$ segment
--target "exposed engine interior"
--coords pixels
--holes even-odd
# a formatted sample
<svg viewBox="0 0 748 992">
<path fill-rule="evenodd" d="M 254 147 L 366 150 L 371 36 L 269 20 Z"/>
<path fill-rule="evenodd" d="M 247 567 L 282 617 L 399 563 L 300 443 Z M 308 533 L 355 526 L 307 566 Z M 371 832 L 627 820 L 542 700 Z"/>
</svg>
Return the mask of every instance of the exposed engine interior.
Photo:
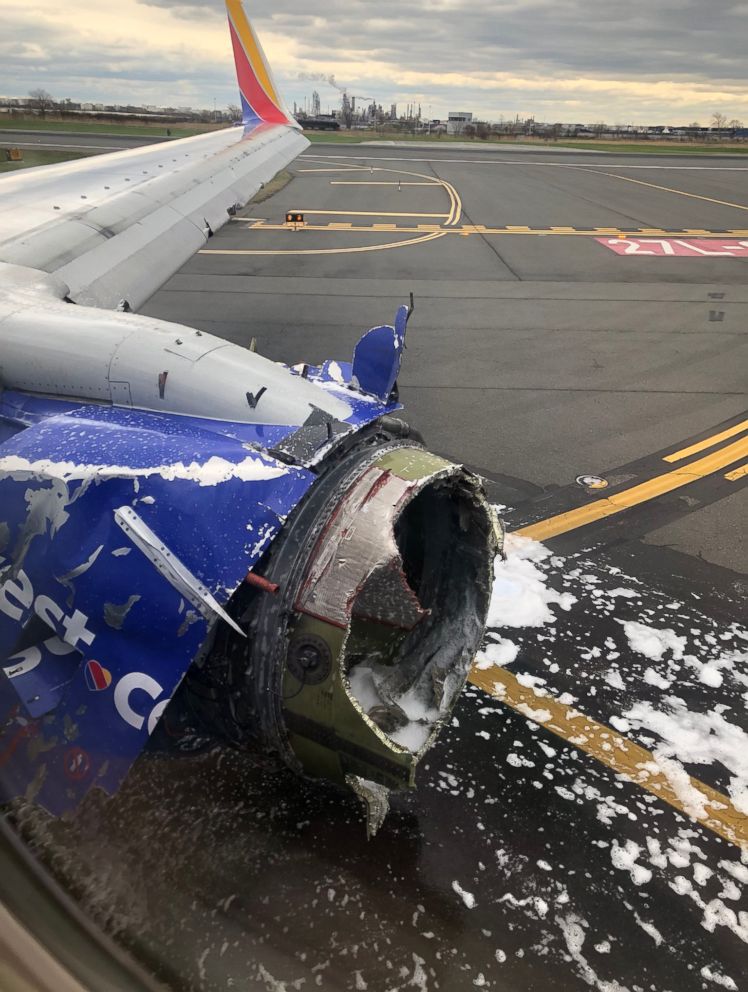
<svg viewBox="0 0 748 992">
<path fill-rule="evenodd" d="M 371 794 L 381 798 L 380 790 L 412 788 L 417 764 L 452 711 L 481 640 L 489 599 L 494 560 L 501 543 L 501 528 L 475 475 L 430 453 L 411 440 L 393 437 L 380 426 L 324 470 L 316 487 L 289 522 L 284 535 L 229 604 L 229 613 L 246 633 L 245 639 L 221 622 L 168 709 L 164 725 L 173 734 L 189 729 L 188 738 L 219 727 L 225 739 L 241 747 L 260 746 L 276 752 L 297 772 L 354 787 L 371 809 Z"/>
</svg>

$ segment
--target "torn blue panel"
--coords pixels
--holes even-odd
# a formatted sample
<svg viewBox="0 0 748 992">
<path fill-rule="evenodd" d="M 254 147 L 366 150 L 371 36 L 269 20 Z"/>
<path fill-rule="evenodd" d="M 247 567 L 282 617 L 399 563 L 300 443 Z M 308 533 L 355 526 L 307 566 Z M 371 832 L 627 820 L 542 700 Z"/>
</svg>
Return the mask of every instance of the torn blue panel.
<svg viewBox="0 0 748 992">
<path fill-rule="evenodd" d="M 0 678 L 0 791 L 4 800 L 23 793 L 57 815 L 74 807 L 93 785 L 114 793 L 145 744 L 165 706 L 234 591 L 271 544 L 287 517 L 315 481 L 311 472 L 283 464 L 237 440 L 183 418 L 79 405 L 67 415 L 55 415 L 31 425 L 0 446 L 0 664 L 5 672 Z"/>
<path fill-rule="evenodd" d="M 355 348 L 352 375 L 362 390 L 386 402 L 390 399 L 400 368 L 408 318 L 410 313 L 408 307 L 403 306 L 398 309 L 394 326 L 390 325 L 381 326 L 368 331 L 360 340 Z"/>
</svg>

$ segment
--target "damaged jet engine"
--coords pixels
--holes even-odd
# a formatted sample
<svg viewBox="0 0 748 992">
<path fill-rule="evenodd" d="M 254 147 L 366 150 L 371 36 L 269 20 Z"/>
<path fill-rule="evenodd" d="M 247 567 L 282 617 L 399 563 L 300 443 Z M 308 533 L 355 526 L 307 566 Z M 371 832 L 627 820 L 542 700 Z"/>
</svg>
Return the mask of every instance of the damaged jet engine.
<svg viewBox="0 0 748 992">
<path fill-rule="evenodd" d="M 113 793 L 154 731 L 201 734 L 242 747 L 269 747 L 300 773 L 350 786 L 369 805 L 371 830 L 386 811 L 386 790 L 413 787 L 417 764 L 452 711 L 482 637 L 501 530 L 477 476 L 427 451 L 407 425 L 398 418 L 397 382 L 410 308 L 401 307 L 393 324 L 372 329 L 357 344 L 352 363 L 326 361 L 321 367 L 283 366 L 192 328 L 125 313 L 108 314 L 66 302 L 54 280 L 29 278 L 34 290 L 26 307 L 17 307 L 19 289 L 0 311 L 0 656 L 5 675 L 0 678 L 0 785 L 5 799 L 22 793 L 57 814 L 74 807 L 92 786 Z M 86 331 L 89 345 L 73 364 L 61 360 Z M 40 345 L 29 359 L 31 334 Z"/>
</svg>

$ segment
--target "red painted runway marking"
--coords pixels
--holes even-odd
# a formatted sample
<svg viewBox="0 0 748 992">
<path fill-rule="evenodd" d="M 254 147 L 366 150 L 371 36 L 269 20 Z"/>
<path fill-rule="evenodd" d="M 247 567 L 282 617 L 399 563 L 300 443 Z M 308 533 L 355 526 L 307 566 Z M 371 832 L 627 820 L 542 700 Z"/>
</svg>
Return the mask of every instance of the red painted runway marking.
<svg viewBox="0 0 748 992">
<path fill-rule="evenodd" d="M 717 257 L 748 258 L 748 240 L 724 239 L 715 238 L 707 239 L 694 238 L 685 239 L 659 238 L 596 238 L 598 242 L 619 255 L 629 255 L 663 257 Z"/>
</svg>

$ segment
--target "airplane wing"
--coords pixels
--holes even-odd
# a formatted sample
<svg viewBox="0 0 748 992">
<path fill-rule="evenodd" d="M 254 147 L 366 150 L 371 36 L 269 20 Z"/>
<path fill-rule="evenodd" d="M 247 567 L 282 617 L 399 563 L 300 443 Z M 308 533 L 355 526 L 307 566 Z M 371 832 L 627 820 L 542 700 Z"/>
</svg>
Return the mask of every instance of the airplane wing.
<svg viewBox="0 0 748 992">
<path fill-rule="evenodd" d="M 393 323 L 372 329 L 359 340 L 351 362 L 283 366 L 197 329 L 139 315 L 137 308 L 257 190 L 308 144 L 281 100 L 240 0 L 226 0 L 242 102 L 243 126 L 149 148 L 34 170 L 0 179 L 0 801 L 22 795 L 58 815 L 75 807 L 93 786 L 113 794 L 144 747 L 169 740 L 187 748 L 205 737 L 245 747 L 251 740 L 280 753 L 290 767 L 352 787 L 367 806 L 373 830 L 386 810 L 386 789 L 413 786 L 416 764 L 450 715 L 482 636 L 500 530 L 476 476 L 426 451 L 397 412 L 397 381 L 411 308 L 401 306 Z"/>
<path fill-rule="evenodd" d="M 103 308 L 136 310 L 261 188 L 310 144 L 281 101 L 259 44 L 238 0 L 228 0 L 229 23 L 244 114 L 243 124 L 190 138 L 12 173 L 0 182 L 0 262 L 40 270 L 59 279 L 67 288 L 66 297 L 76 303 Z"/>
</svg>

